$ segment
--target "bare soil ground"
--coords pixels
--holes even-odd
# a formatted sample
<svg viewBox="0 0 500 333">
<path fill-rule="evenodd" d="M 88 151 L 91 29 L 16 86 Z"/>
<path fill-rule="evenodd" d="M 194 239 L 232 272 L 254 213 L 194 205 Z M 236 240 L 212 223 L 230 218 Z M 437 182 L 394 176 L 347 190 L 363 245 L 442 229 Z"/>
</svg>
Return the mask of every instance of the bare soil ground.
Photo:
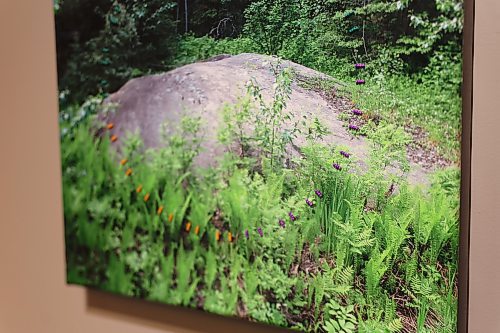
<svg viewBox="0 0 500 333">
<path fill-rule="evenodd" d="M 199 134 L 203 139 L 203 150 L 195 162 L 201 166 L 213 166 L 216 162 L 216 157 L 222 155 L 224 148 L 217 142 L 217 133 L 222 121 L 222 108 L 225 103 L 234 103 L 246 93 L 246 83 L 254 78 L 262 89 L 265 99 L 270 98 L 275 78 L 270 65 L 277 59 L 257 54 L 242 54 L 235 56 L 218 56 L 207 61 L 187 65 L 163 74 L 142 77 L 130 80 L 117 92 L 109 96 L 105 103 L 116 103 L 115 111 L 106 115 L 106 120 L 115 124 L 115 132 L 122 143 L 128 132 L 139 132 L 146 148 L 162 146 L 161 125 L 167 122 L 167 132 L 175 129 L 184 115 L 201 117 L 202 123 Z M 305 116 L 312 121 L 316 116 L 331 133 L 323 138 L 324 143 L 348 146 L 351 153 L 360 161 L 366 160 L 368 153 L 368 144 L 365 138 L 352 135 L 347 129 L 346 123 L 338 118 L 341 114 L 352 109 L 353 105 L 346 98 L 336 95 L 335 88 L 328 92 L 305 88 L 299 81 L 304 79 L 321 80 L 335 80 L 326 75 L 300 65 L 284 60 L 283 65 L 292 67 L 297 78 L 292 85 L 293 90 L 286 110 L 294 115 L 287 125 L 288 127 Z M 425 185 L 429 183 L 428 175 L 434 167 L 423 167 L 419 161 L 412 161 L 409 176 L 410 183 Z M 300 134 L 293 144 L 298 149 L 306 144 L 306 137 Z M 411 149 L 410 161 L 414 160 L 411 155 L 415 155 L 415 151 Z M 422 156 L 427 153 L 423 151 L 416 156 Z"/>
</svg>

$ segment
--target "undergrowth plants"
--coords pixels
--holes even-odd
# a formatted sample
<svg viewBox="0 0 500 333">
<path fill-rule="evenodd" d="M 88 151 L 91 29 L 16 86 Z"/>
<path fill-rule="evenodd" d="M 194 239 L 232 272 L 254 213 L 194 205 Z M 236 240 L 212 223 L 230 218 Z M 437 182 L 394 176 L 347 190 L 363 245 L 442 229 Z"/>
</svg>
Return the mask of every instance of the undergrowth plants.
<svg viewBox="0 0 500 333">
<path fill-rule="evenodd" d="M 130 135 L 122 147 L 127 157 L 122 159 L 113 153 L 108 133 L 93 135 L 99 124 L 92 112 L 75 126 L 62 126 L 69 130 L 62 140 L 62 154 L 68 278 L 70 282 L 100 287 L 110 291 L 172 304 L 194 307 L 221 314 L 314 332 L 401 332 L 405 329 L 421 332 L 451 332 L 456 324 L 456 301 L 458 225 L 458 176 L 454 169 L 437 173 L 430 190 L 424 191 L 405 182 L 407 169 L 404 148 L 408 140 L 403 132 L 390 124 L 371 129 L 372 154 L 365 169 L 361 168 L 347 147 L 321 145 L 317 140 L 324 133 L 320 123 L 309 125 L 317 130 L 291 166 L 283 162 L 287 157 L 286 148 L 292 138 L 282 129 L 290 94 L 291 74 L 278 67 L 274 97 L 270 104 L 263 101 L 256 82 L 249 85 L 249 93 L 236 104 L 226 106 L 224 130 L 219 137 L 230 151 L 215 170 L 202 170 L 193 163 L 201 149 L 196 134 L 200 119 L 184 117 L 177 132 L 169 132 L 163 148 L 145 151 L 137 134 Z M 244 127 L 254 117 L 259 118 L 250 129 Z M 387 174 L 400 169 L 397 179 Z M 240 149 L 231 149 L 231 142 L 236 142 Z M 257 156 L 251 156 L 252 149 L 262 152 Z"/>
</svg>

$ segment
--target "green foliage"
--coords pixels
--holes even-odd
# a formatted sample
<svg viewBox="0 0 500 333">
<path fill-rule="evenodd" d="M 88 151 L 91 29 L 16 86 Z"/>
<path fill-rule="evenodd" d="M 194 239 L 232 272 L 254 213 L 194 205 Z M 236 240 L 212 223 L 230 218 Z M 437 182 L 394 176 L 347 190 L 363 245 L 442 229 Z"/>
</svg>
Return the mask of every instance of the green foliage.
<svg viewBox="0 0 500 333">
<path fill-rule="evenodd" d="M 68 89 L 73 100 L 82 100 L 91 94 L 95 94 L 99 92 L 111 92 L 117 89 L 130 78 L 167 68 L 165 62 L 172 54 L 175 37 L 174 22 L 171 16 L 171 12 L 176 6 L 175 2 L 158 0 L 151 0 L 146 3 L 141 3 L 131 0 L 106 0 L 98 1 L 94 0 L 95 8 L 88 13 L 98 22 L 104 22 L 100 30 L 89 32 L 93 36 L 87 40 L 80 41 L 80 37 L 87 37 L 76 35 L 71 44 L 64 44 L 66 49 L 59 47 L 61 51 L 71 50 L 71 57 L 65 59 L 64 54 L 59 54 L 60 90 Z M 71 20 L 73 16 L 82 15 L 77 5 L 70 0 L 59 4 L 59 8 L 56 13 L 56 20 L 61 23 L 56 27 L 62 44 L 62 36 L 66 36 L 71 32 L 72 24 Z M 94 23 L 89 29 L 94 29 L 102 25 Z"/>
<path fill-rule="evenodd" d="M 356 332 L 356 328 L 357 320 L 354 314 L 354 306 L 350 305 L 345 307 L 333 300 L 332 300 L 326 304 L 326 311 L 327 315 L 323 328 L 327 333 L 351 333 Z"/>
<path fill-rule="evenodd" d="M 253 105 L 251 96 L 247 95 L 239 98 L 237 103 L 233 104 L 226 104 L 223 109 L 223 124 L 218 133 L 218 140 L 227 147 L 226 149 L 236 155 L 244 158 L 249 152 L 252 139 L 252 135 L 247 130 L 248 123 L 252 121 L 253 109 L 254 105 Z M 238 145 L 237 149 L 233 146 Z"/>
<path fill-rule="evenodd" d="M 259 0 L 251 3 L 245 11 L 246 22 L 244 28 L 244 33 L 252 39 L 258 46 L 260 51 L 267 54 L 276 55 L 282 48 L 286 40 L 295 37 L 296 33 L 300 28 L 298 19 L 299 15 L 299 5 L 297 1 L 292 1 L 280 0 L 276 1 L 266 0 Z"/>
<path fill-rule="evenodd" d="M 151 300 L 163 302 L 167 302 L 169 299 L 173 282 L 173 277 L 175 265 L 174 259 L 175 260 L 174 256 L 175 252 L 171 250 L 167 257 L 162 256 L 160 259 L 160 268 L 155 272 L 156 274 L 149 296 Z"/>
<path fill-rule="evenodd" d="M 305 150 L 294 171 L 285 169 L 259 174 L 243 168 L 220 172 L 218 181 L 206 183 L 210 178 L 194 176 L 196 170 L 175 161 L 183 160 L 187 149 L 195 155 L 197 145 L 189 141 L 167 141 L 167 147 L 147 152 L 147 160 L 139 153 L 141 145 L 133 135 L 125 145 L 134 174 L 129 178 L 109 150 L 109 139 L 92 137 L 90 130 L 91 115 L 75 126 L 62 139 L 64 194 L 69 281 L 95 285 L 112 291 L 185 306 L 200 306 L 209 311 L 229 315 L 244 311 L 250 318 L 279 325 L 290 325 L 286 318 L 292 313 L 299 316 L 309 308 L 317 321 L 304 320 L 300 327 L 305 330 L 321 329 L 328 332 L 398 332 L 402 326 L 391 297 L 395 294 L 409 299 L 408 308 L 415 309 L 421 329 L 427 329 L 427 318 L 433 313 L 442 317 L 442 333 L 454 325 L 456 318 L 456 297 L 454 293 L 458 231 L 458 180 L 455 169 L 438 173 L 429 193 L 424 193 L 401 182 L 399 190 L 375 210 L 366 210 L 364 203 L 367 194 L 364 189 L 371 175 L 349 173 L 349 163 L 342 172 L 331 168 L 332 156 L 337 156 L 339 147 L 322 147 L 317 144 Z M 301 199 L 311 195 L 311 183 L 324 194 L 311 209 Z M 300 218 L 294 222 L 288 221 L 284 230 L 276 222 L 291 210 Z M 140 183 L 152 195 L 148 204 L 136 192 L 136 186 L 130 180 Z M 444 283 L 438 267 L 448 267 L 450 271 Z M 222 228 L 223 238 L 215 242 L 214 233 Z M 179 138 L 191 129 L 191 125 L 179 130 Z M 226 230 L 231 230 L 234 242 L 228 243 Z M 157 207 L 164 206 L 165 216 L 158 216 Z M 188 220 L 192 225 L 190 232 L 185 231 Z M 341 304 L 360 304 L 356 309 Z M 259 226 L 263 232 L 263 238 L 255 231 Z M 197 120 L 185 118 L 185 122 L 191 124 Z M 249 240 L 243 233 L 249 229 Z M 199 226 L 197 235 L 192 231 Z M 215 224 L 214 216 L 221 220 Z"/>
<path fill-rule="evenodd" d="M 124 295 L 131 295 L 132 286 L 131 281 L 131 277 L 125 271 L 125 263 L 121 262 L 113 255 L 108 265 L 107 274 L 108 281 L 103 285 L 103 289 Z"/>
<path fill-rule="evenodd" d="M 288 103 L 291 95 L 292 75 L 290 68 L 283 68 L 280 62 L 275 64 L 271 63 L 276 78 L 273 87 L 271 103 L 267 103 L 264 99 L 263 93 L 257 82 L 251 81 L 248 86 L 248 91 L 258 106 L 254 121 L 255 126 L 253 138 L 262 152 L 270 161 L 272 168 L 282 164 L 285 157 L 285 149 L 295 136 L 297 131 L 297 123 L 292 129 L 285 126 L 286 121 L 292 119 L 292 115 L 286 109 Z"/>
<path fill-rule="evenodd" d="M 221 207 L 225 213 L 225 218 L 231 223 L 231 227 L 239 234 L 248 229 L 255 229 L 255 221 L 259 219 L 260 213 L 253 208 L 257 206 L 256 198 L 248 190 L 248 185 L 251 180 L 244 175 L 241 171 L 236 171 L 234 175 L 229 180 L 228 187 L 223 190 L 220 195 L 221 203 Z"/>
<path fill-rule="evenodd" d="M 405 54 L 418 53 L 428 53 L 436 49 L 436 45 L 438 45 L 448 38 L 454 38 L 454 42 L 458 43 L 457 38 L 461 33 L 463 29 L 463 1 L 459 0 L 435 0 L 435 11 L 422 10 L 422 7 L 418 6 L 417 1 L 409 1 L 405 4 L 401 1 L 400 10 L 407 6 L 410 22 L 410 26 L 415 30 L 415 37 L 401 36 L 397 42 L 404 47 L 396 48 L 397 51 Z"/>
<path fill-rule="evenodd" d="M 195 294 L 197 285 L 199 281 L 199 277 L 194 274 L 196 271 L 194 266 L 197 255 L 197 250 L 186 252 L 182 244 L 181 244 L 177 253 L 176 264 L 176 287 L 173 293 L 172 303 L 176 304 L 189 305 Z"/>
<path fill-rule="evenodd" d="M 54 3 L 54 11 L 57 15 L 58 10 L 59 11 L 61 4 L 62 6 L 63 0 L 55 0 L 53 1 Z"/>
<path fill-rule="evenodd" d="M 223 54 L 235 55 L 248 52 L 254 52 L 255 48 L 252 41 L 248 38 L 222 39 L 218 40 L 208 36 L 197 37 L 192 35 L 186 35 L 179 40 L 172 63 L 173 66 L 181 66 Z"/>
<path fill-rule="evenodd" d="M 201 118 L 184 115 L 181 120 L 178 128 L 169 128 L 169 123 L 165 123 L 164 122 L 162 136 L 168 147 L 161 152 L 162 157 L 156 158 L 160 166 L 164 157 L 169 157 L 168 166 L 180 177 L 189 171 L 195 158 L 201 152 L 201 143 L 202 139 L 197 134 L 199 131 L 201 123 Z M 155 155 L 158 157 L 158 154 L 152 154 Z"/>
</svg>

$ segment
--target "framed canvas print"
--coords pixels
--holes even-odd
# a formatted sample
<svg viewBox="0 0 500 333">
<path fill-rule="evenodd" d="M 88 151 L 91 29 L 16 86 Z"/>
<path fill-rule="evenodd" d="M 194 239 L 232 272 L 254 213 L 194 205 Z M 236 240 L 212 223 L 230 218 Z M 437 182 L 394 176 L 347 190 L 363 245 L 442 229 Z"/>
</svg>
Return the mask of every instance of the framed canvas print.
<svg viewBox="0 0 500 333">
<path fill-rule="evenodd" d="M 462 123 L 462 107 L 471 97 L 464 93 L 463 55 L 464 47 L 464 0 L 323 0 L 85 0 L 55 0 L 54 5 L 57 44 L 61 156 L 68 283 L 89 286 L 114 293 L 307 332 L 457 332 L 459 283 L 467 284 L 466 251 L 462 252 L 459 270 L 459 243 L 467 238 L 468 226 L 460 222 L 468 213 L 460 203 L 460 189 L 469 179 L 461 159 L 470 153 Z"/>
</svg>

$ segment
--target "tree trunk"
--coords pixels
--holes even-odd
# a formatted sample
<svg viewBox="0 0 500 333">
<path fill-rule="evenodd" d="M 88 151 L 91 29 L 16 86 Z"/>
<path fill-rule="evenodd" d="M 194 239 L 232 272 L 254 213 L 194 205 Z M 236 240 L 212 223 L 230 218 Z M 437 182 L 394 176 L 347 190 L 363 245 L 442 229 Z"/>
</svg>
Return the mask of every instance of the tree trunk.
<svg viewBox="0 0 500 333">
<path fill-rule="evenodd" d="M 177 36 L 179 23 L 180 7 L 179 0 L 177 0 L 176 17 L 176 23 L 175 30 Z"/>
<path fill-rule="evenodd" d="M 185 31 L 187 34 L 188 30 L 188 0 L 185 0 Z"/>
</svg>

